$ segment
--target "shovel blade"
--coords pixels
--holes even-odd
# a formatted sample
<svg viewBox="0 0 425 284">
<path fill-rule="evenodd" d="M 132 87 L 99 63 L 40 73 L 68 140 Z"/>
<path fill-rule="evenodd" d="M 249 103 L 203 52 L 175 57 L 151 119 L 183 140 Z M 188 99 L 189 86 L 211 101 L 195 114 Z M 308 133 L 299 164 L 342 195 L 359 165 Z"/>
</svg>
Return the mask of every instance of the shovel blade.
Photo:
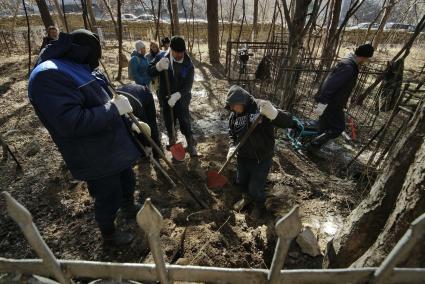
<svg viewBox="0 0 425 284">
<path fill-rule="evenodd" d="M 183 161 L 185 157 L 185 150 L 182 144 L 183 143 L 177 143 L 171 146 L 170 145 L 170 150 L 172 155 L 175 160 L 179 161 Z"/>
<path fill-rule="evenodd" d="M 224 176 L 218 173 L 219 172 L 215 170 L 211 170 L 207 172 L 207 184 L 208 188 L 213 189 L 218 189 L 224 186 L 228 181 L 228 179 Z"/>
</svg>

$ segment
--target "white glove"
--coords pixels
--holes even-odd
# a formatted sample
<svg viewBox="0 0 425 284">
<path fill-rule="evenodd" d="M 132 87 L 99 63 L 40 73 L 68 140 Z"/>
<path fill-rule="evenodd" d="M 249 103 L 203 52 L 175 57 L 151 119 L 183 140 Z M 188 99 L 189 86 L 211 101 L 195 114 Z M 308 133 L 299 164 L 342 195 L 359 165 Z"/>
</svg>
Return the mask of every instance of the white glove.
<svg viewBox="0 0 425 284">
<path fill-rule="evenodd" d="M 142 127 L 143 128 L 143 132 L 151 136 L 151 130 L 150 126 L 146 123 L 141 121 L 139 121 L 139 123 Z M 136 132 L 136 133 L 140 134 L 141 132 L 138 126 L 133 122 L 131 126 L 132 131 Z"/>
<path fill-rule="evenodd" d="M 327 104 L 318 103 L 318 104 L 314 110 L 314 112 L 320 116 L 322 115 L 325 110 L 327 106 Z"/>
<path fill-rule="evenodd" d="M 271 120 L 274 120 L 277 116 L 278 115 L 278 111 L 273 105 L 270 101 L 264 100 L 257 100 L 257 104 L 259 108 L 261 114 Z"/>
<path fill-rule="evenodd" d="M 233 146 L 229 148 L 226 158 L 227 160 L 232 156 L 236 149 L 236 148 L 237 147 Z"/>
<path fill-rule="evenodd" d="M 131 105 L 129 101 L 125 96 L 121 95 L 118 95 L 112 99 L 111 102 L 112 103 L 115 105 L 118 110 L 119 114 L 122 115 L 129 113 L 131 113 L 133 110 Z"/>
<path fill-rule="evenodd" d="M 177 93 L 173 93 L 170 97 L 168 101 L 168 103 L 170 107 L 174 107 L 174 106 L 176 103 L 181 97 L 181 96 L 180 92 L 175 92 Z"/>
<path fill-rule="evenodd" d="M 168 70 L 170 61 L 169 60 L 169 59 L 164 57 L 162 58 L 156 63 L 156 67 L 157 71 L 162 72 L 160 71 Z"/>
</svg>

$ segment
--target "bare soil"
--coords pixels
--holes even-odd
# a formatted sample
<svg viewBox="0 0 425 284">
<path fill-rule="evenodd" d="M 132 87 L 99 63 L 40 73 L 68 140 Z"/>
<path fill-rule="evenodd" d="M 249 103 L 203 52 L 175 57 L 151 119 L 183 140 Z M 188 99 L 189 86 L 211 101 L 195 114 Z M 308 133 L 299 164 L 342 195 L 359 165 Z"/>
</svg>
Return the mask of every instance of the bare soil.
<svg viewBox="0 0 425 284">
<path fill-rule="evenodd" d="M 287 213 L 294 205 L 299 204 L 303 225 L 310 225 L 317 236 L 323 252 L 326 243 L 335 233 L 342 221 L 357 204 L 362 193 L 354 180 L 338 172 L 337 159 L 333 155 L 328 159 L 314 161 L 296 153 L 284 139 L 279 138 L 267 187 L 269 195 L 267 202 L 268 214 L 260 219 L 252 219 L 250 207 L 240 212 L 233 211 L 232 206 L 241 196 L 241 192 L 231 182 L 220 190 L 207 190 L 205 173 L 209 169 L 218 169 L 224 161 L 227 151 L 226 120 L 228 113 L 222 108 L 229 85 L 223 76 L 223 67 L 206 64 L 195 60 L 197 77 L 193 89 L 193 98 L 191 109 L 200 157 L 196 159 L 187 158 L 184 163 L 176 165 L 180 173 L 193 190 L 204 200 L 210 204 L 210 209 L 200 209 L 180 185 L 174 189 L 144 160 L 134 167 L 137 174 L 137 198 L 142 202 L 149 197 L 164 217 L 161 236 L 166 261 L 172 263 L 226 267 L 270 268 L 276 241 L 274 226 L 277 219 Z M 122 248 L 108 248 L 103 245 L 94 220 L 93 202 L 87 191 L 85 182 L 73 181 L 48 133 L 39 121 L 27 99 L 26 55 L 0 58 L 0 131 L 18 157 L 23 166 L 23 173 L 16 173 L 13 160 L 0 161 L 0 189 L 9 192 L 33 214 L 33 219 L 47 243 L 57 258 L 141 263 L 153 261 L 146 238 L 135 222 L 128 222 L 119 217 L 117 223 L 137 232 L 137 238 L 130 246 Z M 36 257 L 17 226 L 6 214 L 4 200 L 0 198 L 0 257 L 13 258 L 32 258 Z M 311 257 L 301 252 L 297 244 L 293 242 L 284 268 L 321 268 L 322 256 Z M 116 74 L 115 53 L 106 49 L 105 61 L 110 75 Z M 234 164 L 225 173 L 231 181 L 235 175 Z"/>
</svg>

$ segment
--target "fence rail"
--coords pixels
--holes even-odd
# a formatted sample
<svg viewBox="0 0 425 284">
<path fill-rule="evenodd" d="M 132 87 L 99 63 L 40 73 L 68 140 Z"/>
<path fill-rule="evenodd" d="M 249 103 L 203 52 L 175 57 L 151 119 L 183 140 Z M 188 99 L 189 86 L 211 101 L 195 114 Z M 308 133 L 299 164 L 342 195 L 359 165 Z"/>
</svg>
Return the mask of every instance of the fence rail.
<svg viewBox="0 0 425 284">
<path fill-rule="evenodd" d="M 169 265 L 165 263 L 160 241 L 160 232 L 162 220 L 161 215 L 148 198 L 137 216 L 137 223 L 148 235 L 150 248 L 154 258 L 155 264 L 145 264 L 119 263 L 56 259 L 51 251 L 42 238 L 37 228 L 32 221 L 32 216 L 29 211 L 6 192 L 3 192 L 7 205 L 8 213 L 20 227 L 28 241 L 41 259 L 28 259 L 24 260 L 0 258 L 0 273 L 15 273 L 21 275 L 39 275 L 47 277 L 52 277 L 61 283 L 73 283 L 73 279 L 80 278 L 103 279 L 110 279 L 114 283 L 120 283 L 124 280 L 143 281 L 160 281 L 165 284 L 177 281 L 193 282 L 238 283 L 244 284 L 249 283 L 355 283 L 422 283 L 425 278 L 425 268 L 394 268 L 397 264 L 404 260 L 415 245 L 425 233 L 425 213 L 417 218 L 384 261 L 380 267 L 376 268 L 342 269 L 316 269 L 282 270 L 288 248 L 292 240 L 298 235 L 302 228 L 297 206 L 277 222 L 275 227 L 278 239 L 270 270 L 262 269 L 247 269 Z M 46 283 L 39 280 L 41 284 Z"/>
</svg>

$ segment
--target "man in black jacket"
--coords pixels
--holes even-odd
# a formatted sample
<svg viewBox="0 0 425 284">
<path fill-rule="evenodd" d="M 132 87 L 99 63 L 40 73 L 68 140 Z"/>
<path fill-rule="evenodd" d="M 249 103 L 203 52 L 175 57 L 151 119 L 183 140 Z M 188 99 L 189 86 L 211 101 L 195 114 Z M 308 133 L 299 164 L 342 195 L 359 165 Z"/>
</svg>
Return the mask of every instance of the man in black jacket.
<svg viewBox="0 0 425 284">
<path fill-rule="evenodd" d="M 192 158 L 197 156 L 190 119 L 189 106 L 191 99 L 191 91 L 194 79 L 194 66 L 190 58 L 186 52 L 185 40 L 177 35 L 171 38 L 170 49 L 162 58 L 158 56 L 150 65 L 148 71 L 149 75 L 153 77 L 159 76 L 159 89 L 157 95 L 164 115 L 164 119 L 170 143 L 170 145 L 174 145 L 176 137 L 173 137 L 170 109 L 172 106 L 174 113 L 174 121 L 177 117 L 181 132 L 185 135 L 187 143 L 187 150 Z M 168 75 L 170 91 L 168 90 L 165 74 L 166 71 Z"/>
<path fill-rule="evenodd" d="M 256 208 L 259 213 L 263 212 L 265 208 L 264 204 L 266 197 L 265 187 L 268 174 L 272 164 L 272 158 L 274 154 L 275 139 L 274 136 L 274 127 L 285 128 L 298 128 L 298 125 L 293 116 L 281 110 L 276 109 L 269 101 L 261 100 L 257 100 L 245 90 L 237 85 L 233 85 L 229 90 L 226 102 L 226 107 L 232 111 L 229 120 L 229 125 L 230 147 L 227 155 L 227 159 L 234 153 L 236 146 L 240 141 L 252 123 L 258 115 L 262 115 L 262 121 L 254 130 L 244 145 L 238 150 L 237 157 L 237 183 L 245 194 L 243 199 L 236 203 L 234 207 L 235 210 L 240 210 L 253 199 L 256 203 Z"/>
<path fill-rule="evenodd" d="M 312 141 L 307 147 L 307 151 L 314 152 L 328 141 L 337 137 L 345 130 L 345 118 L 344 109 L 351 94 L 356 84 L 359 71 L 359 65 L 364 64 L 373 56 L 374 50 L 371 44 L 365 44 L 360 46 L 356 49 L 354 54 L 350 54 L 348 57 L 344 58 L 338 63 L 327 77 L 315 99 L 318 104 L 315 111 L 319 116 L 319 129 L 321 134 Z"/>
</svg>

